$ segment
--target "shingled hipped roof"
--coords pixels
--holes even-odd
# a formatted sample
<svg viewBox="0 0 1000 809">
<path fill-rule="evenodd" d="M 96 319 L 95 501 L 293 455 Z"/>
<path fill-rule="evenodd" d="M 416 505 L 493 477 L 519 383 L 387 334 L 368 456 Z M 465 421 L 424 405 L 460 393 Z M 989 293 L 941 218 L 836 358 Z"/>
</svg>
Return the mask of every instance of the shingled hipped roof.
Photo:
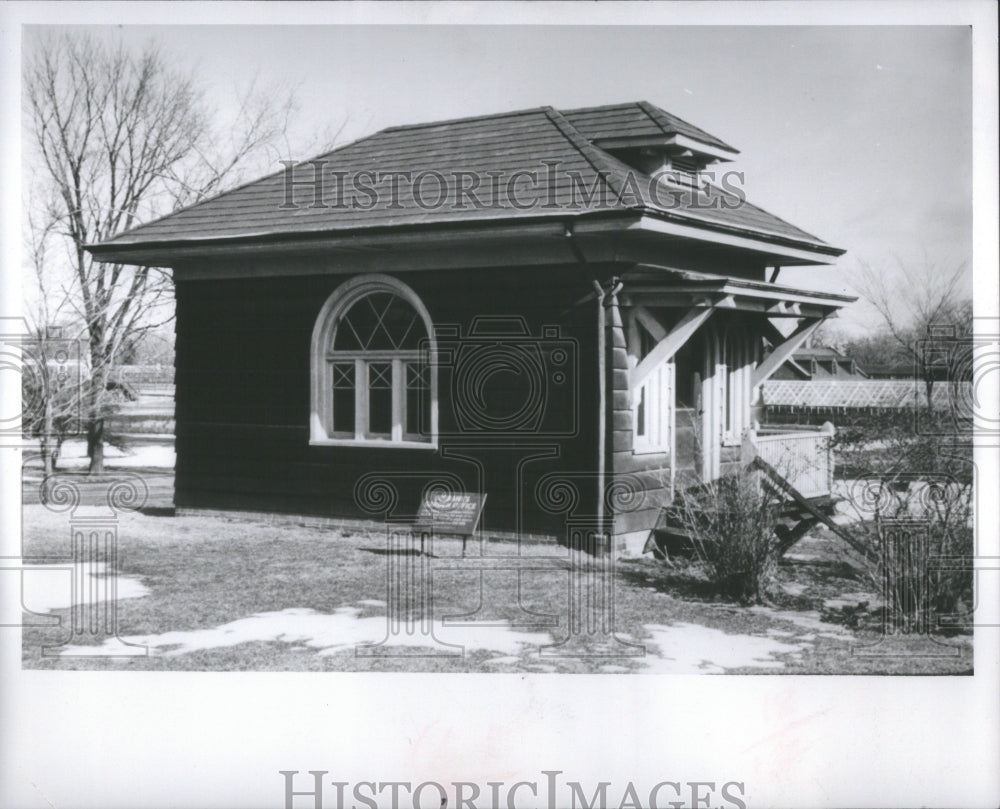
<svg viewBox="0 0 1000 809">
<path fill-rule="evenodd" d="M 607 138 L 664 138 L 678 135 L 714 149 L 736 154 L 736 150 L 719 139 L 645 102 L 563 111 L 547 107 L 448 121 L 388 128 L 283 171 L 265 177 L 120 234 L 98 246 L 99 254 L 131 246 L 250 240 L 266 236 L 312 235 L 437 224 L 466 224 L 632 212 L 653 215 L 702 228 L 776 240 L 834 256 L 843 251 L 714 185 L 698 188 L 655 182 L 594 143 Z"/>
</svg>

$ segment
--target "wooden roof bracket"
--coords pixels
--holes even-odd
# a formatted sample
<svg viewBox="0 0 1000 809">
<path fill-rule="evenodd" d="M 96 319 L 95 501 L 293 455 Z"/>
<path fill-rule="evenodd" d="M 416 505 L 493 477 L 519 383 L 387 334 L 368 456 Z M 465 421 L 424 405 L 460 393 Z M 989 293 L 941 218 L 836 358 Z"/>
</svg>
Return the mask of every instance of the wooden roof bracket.
<svg viewBox="0 0 1000 809">
<path fill-rule="evenodd" d="M 632 315 L 647 329 L 657 342 L 653 348 L 630 372 L 629 384 L 631 389 L 637 388 L 654 369 L 669 359 L 684 345 L 715 311 L 710 305 L 689 309 L 676 325 L 668 331 L 652 313 L 643 306 L 636 306 Z"/>
<path fill-rule="evenodd" d="M 794 353 L 818 328 L 826 319 L 827 315 L 816 319 L 805 320 L 787 337 L 781 342 L 775 345 L 773 350 L 755 369 L 751 378 L 751 385 L 755 388 L 765 381 L 787 360 L 792 357 Z"/>
</svg>

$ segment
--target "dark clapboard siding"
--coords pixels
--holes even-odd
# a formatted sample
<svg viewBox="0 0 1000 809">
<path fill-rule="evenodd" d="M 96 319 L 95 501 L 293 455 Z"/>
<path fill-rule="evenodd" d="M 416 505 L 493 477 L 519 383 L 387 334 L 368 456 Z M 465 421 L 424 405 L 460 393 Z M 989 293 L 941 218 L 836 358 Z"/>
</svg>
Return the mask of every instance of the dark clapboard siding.
<svg viewBox="0 0 1000 809">
<path fill-rule="evenodd" d="M 310 377 L 309 354 L 312 329 L 322 305 L 346 276 L 296 276 L 231 280 L 182 281 L 177 284 L 176 403 L 176 504 L 181 507 L 269 510 L 342 517 L 373 517 L 354 502 L 354 486 L 366 472 L 393 473 L 400 493 L 398 516 L 415 513 L 427 473 L 445 471 L 457 473 L 470 491 L 479 488 L 476 462 L 445 458 L 432 450 L 309 446 Z M 594 301 L 573 306 L 592 289 L 592 272 L 579 268 L 539 268 L 520 270 L 445 271 L 404 274 L 401 278 L 419 294 L 436 325 L 457 324 L 466 333 L 474 315 L 523 316 L 535 336 L 543 325 L 556 325 L 577 343 L 578 401 L 559 406 L 579 409 L 579 430 L 576 436 L 555 441 L 529 436 L 523 442 L 532 448 L 557 447 L 559 458 L 525 465 L 525 486 L 519 493 L 515 481 L 516 463 L 533 449 L 511 448 L 511 439 L 464 452 L 481 461 L 488 497 L 483 526 L 492 530 L 514 531 L 519 498 L 524 507 L 526 532 L 562 534 L 563 518 L 538 508 L 534 484 L 543 473 L 595 470 L 597 459 L 596 313 Z M 441 429 L 451 430 L 455 424 L 446 386 L 441 384 Z M 579 479 L 582 505 L 595 502 L 595 483 Z M 556 419 L 569 424 L 569 412 Z"/>
<path fill-rule="evenodd" d="M 627 500 L 629 505 L 614 515 L 613 533 L 617 537 L 638 532 L 647 532 L 655 527 L 662 506 L 670 501 L 670 458 L 668 453 L 635 454 L 633 450 L 633 414 L 630 403 L 628 355 L 622 313 L 616 298 L 608 305 L 605 325 L 609 351 L 609 384 L 612 415 L 608 446 L 612 476 L 637 492 Z"/>
</svg>

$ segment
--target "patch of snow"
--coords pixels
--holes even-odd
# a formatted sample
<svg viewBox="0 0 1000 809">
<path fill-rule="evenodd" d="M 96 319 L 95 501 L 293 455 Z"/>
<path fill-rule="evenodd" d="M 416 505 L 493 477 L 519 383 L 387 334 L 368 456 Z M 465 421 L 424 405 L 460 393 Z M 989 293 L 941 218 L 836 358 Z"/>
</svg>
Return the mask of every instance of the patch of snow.
<svg viewBox="0 0 1000 809">
<path fill-rule="evenodd" d="M 75 572 L 73 562 L 61 564 L 31 565 L 22 572 L 22 597 L 24 607 L 30 611 L 39 613 L 70 608 L 73 604 L 73 572 L 84 576 L 84 592 L 79 595 L 87 605 L 105 597 L 105 584 L 111 584 L 105 570 L 105 563 L 81 563 Z M 140 598 L 149 594 L 149 589 L 137 578 L 118 575 L 117 580 L 117 599 Z"/>
<path fill-rule="evenodd" d="M 340 607 L 331 614 L 320 613 L 308 608 L 294 608 L 252 615 L 217 627 L 185 631 L 172 631 L 154 635 L 124 637 L 125 642 L 148 646 L 154 654 L 173 657 L 200 651 L 230 647 L 249 642 L 275 642 L 306 646 L 324 657 L 357 647 L 378 644 L 416 649 L 433 647 L 434 641 L 417 631 L 389 634 L 386 615 L 359 618 L 361 610 L 354 607 Z M 483 650 L 505 654 L 518 654 L 524 646 L 540 646 L 550 644 L 553 638 L 547 633 L 531 633 L 515 631 L 505 626 L 483 626 L 452 628 L 444 627 L 439 619 L 433 622 L 433 637 L 441 643 L 450 645 L 457 654 L 463 646 L 466 650 Z M 70 649 L 63 654 L 73 654 Z"/>
<path fill-rule="evenodd" d="M 729 669 L 747 667 L 775 669 L 785 667 L 785 662 L 774 658 L 779 654 L 800 655 L 804 645 L 784 643 L 768 637 L 729 634 L 713 628 L 686 622 L 672 625 L 649 624 L 644 626 L 652 637 L 646 640 L 647 654 L 642 660 L 647 670 L 653 673 L 688 674 L 723 673 Z M 651 653 L 651 646 L 656 648 L 657 652 Z"/>
<path fill-rule="evenodd" d="M 173 445 L 155 444 L 145 444 L 131 447 L 124 451 L 109 445 L 105 445 L 105 465 L 108 469 L 135 467 L 174 468 L 176 459 L 175 451 Z M 86 467 L 89 462 L 86 451 L 86 443 L 81 441 L 66 441 L 60 451 L 59 466 L 67 469 Z"/>
</svg>

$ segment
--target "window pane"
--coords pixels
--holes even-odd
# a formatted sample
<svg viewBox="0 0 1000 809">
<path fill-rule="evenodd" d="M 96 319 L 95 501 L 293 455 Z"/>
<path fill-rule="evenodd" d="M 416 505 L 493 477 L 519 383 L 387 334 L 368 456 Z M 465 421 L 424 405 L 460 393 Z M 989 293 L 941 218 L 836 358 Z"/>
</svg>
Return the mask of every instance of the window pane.
<svg viewBox="0 0 1000 809">
<path fill-rule="evenodd" d="M 429 382 L 430 370 L 428 366 L 418 362 L 409 362 L 405 364 L 406 384 L 406 414 L 405 433 L 411 435 L 430 436 L 430 386 Z"/>
<path fill-rule="evenodd" d="M 375 292 L 365 296 L 352 305 L 338 323 L 333 349 L 339 351 L 416 349 L 426 334 L 423 323 L 415 309 L 405 300 L 391 293 Z"/>
<path fill-rule="evenodd" d="M 355 432 L 355 368 L 354 361 L 348 362 L 338 362 L 333 364 L 333 430 L 337 433 L 348 433 L 353 436 Z"/>
<path fill-rule="evenodd" d="M 410 350 L 418 348 L 420 340 L 425 337 L 423 323 L 415 309 L 406 301 L 400 297 L 394 296 L 383 317 L 381 325 L 389 340 L 391 347 L 403 350 Z"/>
<path fill-rule="evenodd" d="M 392 431 L 392 365 L 388 362 L 370 362 L 368 366 L 368 398 L 369 402 L 368 423 L 368 435 L 376 434 L 390 436 Z"/>
</svg>

